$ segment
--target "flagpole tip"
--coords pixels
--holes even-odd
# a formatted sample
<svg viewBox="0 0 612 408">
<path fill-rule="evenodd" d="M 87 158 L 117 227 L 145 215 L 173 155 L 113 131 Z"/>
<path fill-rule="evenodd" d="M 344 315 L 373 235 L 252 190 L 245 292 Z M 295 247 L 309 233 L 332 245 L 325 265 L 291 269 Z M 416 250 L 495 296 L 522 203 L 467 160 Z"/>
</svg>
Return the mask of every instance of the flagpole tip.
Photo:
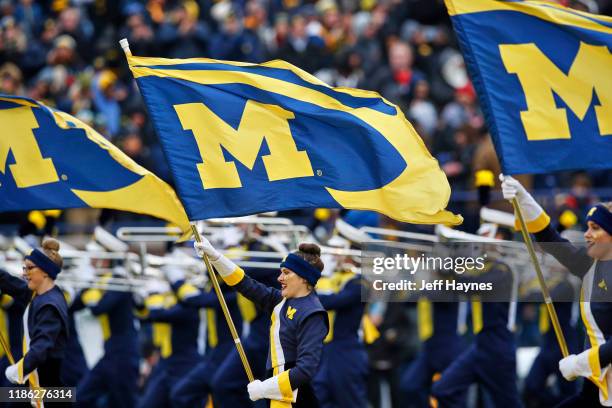
<svg viewBox="0 0 612 408">
<path fill-rule="evenodd" d="M 124 38 L 120 40 L 119 43 L 123 50 L 127 57 L 132 55 L 130 50 L 129 45 L 128 39 Z"/>
</svg>

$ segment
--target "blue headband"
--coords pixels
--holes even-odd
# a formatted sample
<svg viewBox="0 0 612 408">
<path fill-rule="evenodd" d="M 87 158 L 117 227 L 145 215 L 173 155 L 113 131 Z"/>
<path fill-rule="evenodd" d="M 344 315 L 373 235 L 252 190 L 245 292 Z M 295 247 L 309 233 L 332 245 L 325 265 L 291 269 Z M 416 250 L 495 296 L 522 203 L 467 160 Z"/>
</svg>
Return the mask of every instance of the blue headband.
<svg viewBox="0 0 612 408">
<path fill-rule="evenodd" d="M 289 269 L 304 279 L 314 287 L 321 276 L 321 272 L 316 268 L 308 262 L 299 256 L 291 252 L 282 262 L 280 265 L 281 268 L 285 268 Z"/>
<path fill-rule="evenodd" d="M 55 280 L 57 276 L 61 271 L 61 268 L 57 265 L 47 256 L 41 251 L 35 248 L 29 255 L 25 256 L 25 259 L 29 260 L 35 264 L 38 267 L 47 273 L 51 278 Z"/>
<path fill-rule="evenodd" d="M 592 221 L 597 224 L 602 228 L 609 234 L 612 235 L 612 214 L 603 204 L 598 204 L 589 211 L 587 215 L 587 222 Z"/>
</svg>

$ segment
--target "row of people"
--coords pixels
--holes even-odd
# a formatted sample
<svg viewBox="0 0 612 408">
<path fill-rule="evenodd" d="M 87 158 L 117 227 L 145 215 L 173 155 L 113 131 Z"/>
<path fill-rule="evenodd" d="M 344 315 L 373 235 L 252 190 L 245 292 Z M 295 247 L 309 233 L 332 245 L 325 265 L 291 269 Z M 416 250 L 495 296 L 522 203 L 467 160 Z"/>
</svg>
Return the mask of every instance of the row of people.
<svg viewBox="0 0 612 408">
<path fill-rule="evenodd" d="M 252 270 L 247 274 L 206 242 L 195 247 L 201 255 L 208 255 L 225 282 L 224 289 L 235 322 L 240 322 L 249 308 L 244 298 L 252 302 L 250 315 L 251 331 L 243 341 L 258 380 L 248 383 L 214 293 L 201 291 L 185 282 L 180 272 L 167 272 L 172 291 L 151 294 L 141 302 L 139 316 L 144 326 L 151 325 L 153 340 L 160 349 L 161 360 L 156 366 L 140 399 L 137 395 L 138 349 L 131 294 L 89 288 L 76 296 L 69 308 L 62 291 L 53 283 L 62 266 L 57 241 L 46 240 L 42 250 L 34 250 L 24 261 L 24 280 L 0 272 L 0 288 L 19 315 L 23 314 L 24 351 L 20 360 L 6 368 L 6 376 L 12 383 L 52 385 L 78 385 L 77 397 L 82 406 L 96 406 L 103 399 L 114 406 L 135 406 L 137 400 L 143 406 L 201 406 L 210 399 L 217 406 L 252 406 L 250 401 L 270 400 L 310 407 L 318 401 L 323 406 L 366 406 L 367 357 L 358 336 L 364 311 L 360 278 L 351 273 L 341 272 L 318 285 L 320 294 L 315 290 L 323 268 L 318 247 L 304 244 L 282 262 L 280 274 L 274 269 L 259 277 Z M 507 302 L 471 303 L 476 332 L 474 343 L 464 349 L 453 325 L 459 313 L 459 303 L 431 303 L 419 302 L 419 311 L 434 311 L 434 330 L 424 335 L 424 350 L 404 376 L 405 389 L 423 395 L 420 384 L 431 383 L 431 402 L 443 406 L 465 406 L 466 389 L 474 382 L 480 383 L 495 406 L 520 406 L 516 374 L 516 345 L 509 321 L 513 315 Z M 590 347 L 586 352 L 564 358 L 558 366 L 566 379 L 582 376 L 589 378 L 579 395 L 571 398 L 562 406 L 607 403 L 610 356 L 607 304 L 607 269 L 611 257 L 612 221 L 609 205 L 598 205 L 588 214 L 587 249 L 580 251 L 557 235 L 541 208 L 515 180 L 506 177 L 503 185 L 506 198 L 518 197 L 525 212 L 529 227 L 539 241 L 558 242 L 549 251 L 584 281 L 581 309 Z M 71 314 L 87 306 L 100 322 L 105 340 L 105 356 L 90 370 L 78 370 L 78 353 L 65 353 L 75 338 Z M 560 357 L 551 339 L 536 360 L 529 378 L 541 380 L 555 370 L 554 361 Z M 207 351 L 202 358 L 197 351 L 198 310 L 207 309 Z M 489 279 L 494 275 L 506 280 L 511 273 L 502 262 L 492 261 L 487 264 Z M 568 311 L 561 311 L 561 323 L 570 322 Z M 565 325 L 566 334 L 574 331 Z"/>
<path fill-rule="evenodd" d="M 42 377 L 40 384 L 76 386 L 77 406 L 169 406 L 184 407 L 203 406 L 210 400 L 215 406 L 252 407 L 255 400 L 269 397 L 269 383 L 264 382 L 247 390 L 248 381 L 215 293 L 210 290 L 201 290 L 186 282 L 181 270 L 165 270 L 172 290 L 154 290 L 135 303 L 131 293 L 112 290 L 87 289 L 68 300 L 54 283 L 61 264 L 61 257 L 55 252 L 59 263 L 54 269 L 55 275 L 49 274 L 50 256 L 26 262 L 26 281 L 1 270 L 0 275 L 0 290 L 28 304 L 31 291 L 20 297 L 19 293 L 29 284 L 36 295 L 35 300 L 46 298 L 49 288 L 63 296 L 56 301 L 64 319 L 56 323 L 62 333 L 49 333 L 42 342 L 37 336 L 33 341 L 33 348 L 39 347 L 47 351 L 53 344 L 61 358 L 56 370 Z M 338 351 L 344 350 L 343 357 L 352 362 L 352 353 L 358 357 L 360 382 L 349 381 L 356 392 L 352 397 L 351 406 L 366 406 L 365 383 L 367 372 L 367 359 L 358 333 L 362 323 L 364 307 L 361 303 L 359 277 L 351 272 L 341 272 L 342 278 L 332 278 L 334 288 L 322 295 L 323 301 L 338 318 L 331 323 L 316 294 L 315 287 L 323 267 L 318 246 L 305 244 L 282 265 L 280 276 L 278 270 L 250 270 L 249 287 L 243 291 L 232 281 L 222 286 L 232 319 L 240 330 L 244 318 L 248 321 L 249 332 L 242 341 L 256 378 L 264 379 L 284 366 L 284 370 L 292 371 L 291 384 L 303 384 L 300 400 L 315 396 L 311 383 L 319 365 L 323 349 L 329 358 L 338 358 Z M 104 355 L 93 367 L 88 371 L 71 316 L 87 307 L 100 323 L 104 340 Z M 149 330 L 153 343 L 159 348 L 160 359 L 149 376 L 140 398 L 137 384 L 139 372 L 138 332 L 134 322 L 135 317 L 139 318 L 141 331 Z M 342 366 L 332 361 L 325 373 L 319 372 L 317 389 L 324 388 L 332 407 L 336 398 L 345 398 L 340 383 L 330 385 L 328 379 L 347 382 L 337 371 Z M 18 363 L 7 368 L 7 375 L 11 382 L 22 384 L 27 382 L 27 376 L 37 365 Z M 284 323 L 276 335 L 270 329 L 271 313 L 277 300 L 286 298 L 291 313 L 276 311 L 276 320 Z M 201 310 L 205 311 L 206 329 L 206 352 L 201 357 L 197 345 Z M 290 337 L 284 337 L 284 324 L 290 324 L 295 333 Z M 45 287 L 32 286 L 37 280 L 28 277 L 42 275 Z M 217 259 L 213 262 L 219 271 L 223 271 L 223 264 Z M 20 324 L 11 324 L 11 333 L 19 332 Z M 43 316 L 43 323 L 36 323 L 38 330 L 46 330 Z M 256 243 L 248 249 L 264 250 Z M 309 320 L 310 308 L 317 321 Z M 294 337 L 303 335 L 304 345 Z M 271 338 L 276 351 L 269 350 Z M 300 268 L 304 270 L 301 275 L 292 271 Z M 67 342 L 75 342 L 77 347 L 68 347 Z M 316 331 L 321 332 L 317 337 L 309 336 Z M 314 406 L 307 399 L 306 406 Z M 32 349 L 24 355 L 33 355 Z"/>
</svg>

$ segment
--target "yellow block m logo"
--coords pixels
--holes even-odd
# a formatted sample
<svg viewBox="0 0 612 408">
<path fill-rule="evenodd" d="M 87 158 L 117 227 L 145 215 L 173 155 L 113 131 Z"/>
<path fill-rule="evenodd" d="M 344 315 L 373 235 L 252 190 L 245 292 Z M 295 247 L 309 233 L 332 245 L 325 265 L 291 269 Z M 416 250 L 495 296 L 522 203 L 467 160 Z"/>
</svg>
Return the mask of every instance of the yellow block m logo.
<svg viewBox="0 0 612 408">
<path fill-rule="evenodd" d="M 297 311 L 298 310 L 290 306 L 289 305 L 286 314 L 287 318 L 288 318 L 291 320 L 293 320 L 294 316 Z"/>
<path fill-rule="evenodd" d="M 314 176 L 313 170 L 307 152 L 298 150 L 291 134 L 288 120 L 294 118 L 293 113 L 275 105 L 264 104 L 249 100 L 246 104 L 238 129 L 234 129 L 202 103 L 191 103 L 174 105 L 175 110 L 184 129 L 193 132 L 203 162 L 197 165 L 204 189 L 219 188 L 240 188 L 242 184 L 235 163 L 225 161 L 221 146 L 246 167 L 252 171 L 262 144 L 265 138 L 271 154 L 262 157 L 269 181 Z"/>
<path fill-rule="evenodd" d="M 9 152 L 13 153 L 15 164 L 8 165 L 18 188 L 26 188 L 59 181 L 58 175 L 51 159 L 43 157 L 32 130 L 39 127 L 31 107 L 24 106 L 10 109 L 0 110 L 0 122 L 2 126 L 2 135 L 0 135 L 0 172 L 6 175 L 6 163 L 8 159 Z"/>
<path fill-rule="evenodd" d="M 596 46 L 582 43 L 567 75 L 562 71 L 533 43 L 527 44 L 504 44 L 499 46 L 502 59 L 508 73 L 517 74 L 524 92 L 528 109 L 521 112 L 521 118 L 528 140 L 571 139 L 571 134 L 565 108 L 557 108 L 552 92 L 557 94 L 579 119 L 583 120 L 593 101 L 593 90 L 601 103 L 595 109 L 600 135 L 612 135 L 612 76 L 609 71 L 612 66 L 612 55 L 606 46 Z"/>
</svg>

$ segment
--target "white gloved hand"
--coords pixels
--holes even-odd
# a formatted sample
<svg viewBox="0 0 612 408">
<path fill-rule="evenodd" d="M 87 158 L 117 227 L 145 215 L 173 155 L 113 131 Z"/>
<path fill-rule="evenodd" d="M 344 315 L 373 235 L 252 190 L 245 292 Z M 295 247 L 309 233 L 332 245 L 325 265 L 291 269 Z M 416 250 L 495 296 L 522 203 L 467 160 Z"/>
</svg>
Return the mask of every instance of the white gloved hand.
<svg viewBox="0 0 612 408">
<path fill-rule="evenodd" d="M 295 402 L 297 394 L 294 390 L 289 395 L 284 395 L 278 382 L 282 381 L 280 377 L 289 375 L 288 372 L 284 372 L 276 376 L 269 378 L 262 382 L 263 381 L 256 380 L 248 384 L 247 390 L 248 388 L 249 397 L 253 402 L 263 398 L 273 400 L 288 402 Z M 286 380 L 289 381 L 287 377 Z"/>
<path fill-rule="evenodd" d="M 228 277 L 230 275 L 235 271 L 239 269 L 237 265 L 224 256 L 215 249 L 212 245 L 206 238 L 202 237 L 200 242 L 194 242 L 194 247 L 198 255 L 203 258 L 205 254 L 208 256 L 212 264 L 220 275 L 224 278 Z"/>
<path fill-rule="evenodd" d="M 207 255 L 211 261 L 216 261 L 221 255 L 212 245 L 206 238 L 202 236 L 200 242 L 194 241 L 194 247 L 198 256 L 202 258 Z"/>
<path fill-rule="evenodd" d="M 13 365 L 8 366 L 5 371 L 5 375 L 6 377 L 11 383 L 16 384 L 21 384 L 24 382 L 20 382 L 17 364 L 13 364 Z"/>
<path fill-rule="evenodd" d="M 510 176 L 505 176 L 502 174 L 500 174 L 499 178 L 501 182 L 502 191 L 504 199 L 511 201 L 511 200 L 515 198 L 519 199 L 523 197 L 528 194 L 524 187 L 523 187 L 519 181 Z"/>
<path fill-rule="evenodd" d="M 591 367 L 589 363 L 589 353 L 592 349 L 589 349 L 577 355 L 573 354 L 566 357 L 559 361 L 559 369 L 563 376 L 567 380 L 574 380 L 577 376 L 589 377 L 593 375 Z M 598 352 L 598 350 L 593 350 L 594 352 Z"/>
<path fill-rule="evenodd" d="M 263 384 L 260 380 L 256 380 L 250 383 L 247 386 L 249 397 L 252 401 L 256 401 L 261 399 L 264 398 L 264 389 Z"/>
<path fill-rule="evenodd" d="M 501 182 L 503 197 L 510 201 L 516 198 L 528 225 L 529 232 L 538 232 L 546 227 L 550 221 L 548 216 L 543 209 L 527 191 L 521 184 L 521 183 L 512 177 L 500 174 L 499 178 Z M 538 220 L 537 225 L 529 225 L 532 222 Z M 517 222 L 517 229 L 521 228 L 520 227 Z"/>
</svg>

